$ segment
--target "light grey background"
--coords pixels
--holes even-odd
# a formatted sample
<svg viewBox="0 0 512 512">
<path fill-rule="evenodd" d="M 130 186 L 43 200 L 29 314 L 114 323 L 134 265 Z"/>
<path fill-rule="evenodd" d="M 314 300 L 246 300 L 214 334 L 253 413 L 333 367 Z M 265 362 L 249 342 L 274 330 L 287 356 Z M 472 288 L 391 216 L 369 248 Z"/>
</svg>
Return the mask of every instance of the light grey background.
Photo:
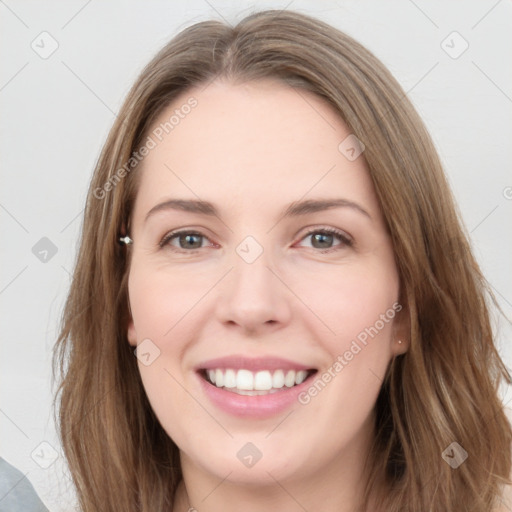
<svg viewBox="0 0 512 512">
<path fill-rule="evenodd" d="M 142 67 L 174 34 L 192 23 L 211 18 L 224 18 L 233 23 L 256 9 L 286 8 L 312 14 L 347 32 L 372 50 L 398 79 L 426 122 L 441 156 L 472 241 L 474 251 L 506 315 L 512 318 L 512 180 L 510 147 L 512 139 L 512 4 L 506 0 L 454 1 L 289 1 L 243 2 L 213 0 L 173 1 L 84 1 L 52 2 L 0 0 L 0 36 L 1 168 L 0 211 L 1 234 L 0 293 L 2 350 L 1 359 L 0 455 L 24 472 L 52 512 L 71 510 L 73 502 L 52 418 L 51 353 L 72 269 L 87 186 L 102 145 L 127 92 Z M 501 320 L 499 331 L 500 352 L 512 367 L 511 328 Z M 42 262 L 31 249 L 45 236 L 56 246 L 57 253 Z M 49 52 L 53 38 L 59 47 L 46 59 L 36 52 Z M 505 403 L 512 399 L 512 391 L 503 390 Z M 464 53 L 454 59 L 466 43 L 470 45 Z"/>
</svg>

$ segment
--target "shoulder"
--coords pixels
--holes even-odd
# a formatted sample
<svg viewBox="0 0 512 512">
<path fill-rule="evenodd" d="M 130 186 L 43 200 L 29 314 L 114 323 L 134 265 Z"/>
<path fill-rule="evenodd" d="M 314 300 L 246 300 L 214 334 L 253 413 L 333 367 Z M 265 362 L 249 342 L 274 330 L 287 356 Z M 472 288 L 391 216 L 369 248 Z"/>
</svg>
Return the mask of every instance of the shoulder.
<svg viewBox="0 0 512 512">
<path fill-rule="evenodd" d="M 0 496 L 3 496 L 0 503 L 0 512 L 49 512 L 37 495 L 27 476 L 0 457 Z"/>
</svg>

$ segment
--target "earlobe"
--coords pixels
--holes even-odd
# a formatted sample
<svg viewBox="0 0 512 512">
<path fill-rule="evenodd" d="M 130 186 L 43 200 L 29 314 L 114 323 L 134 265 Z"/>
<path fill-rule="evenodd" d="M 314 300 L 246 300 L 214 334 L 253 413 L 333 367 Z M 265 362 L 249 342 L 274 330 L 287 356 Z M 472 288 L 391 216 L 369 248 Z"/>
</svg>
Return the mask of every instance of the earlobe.
<svg viewBox="0 0 512 512">
<path fill-rule="evenodd" d="M 127 339 L 130 345 L 137 347 L 137 335 L 134 324 L 130 301 L 128 297 L 127 303 L 129 314 L 129 319 L 127 331 Z"/>
<path fill-rule="evenodd" d="M 407 306 L 398 312 L 395 318 L 393 326 L 392 349 L 394 355 L 400 355 L 405 353 L 409 350 L 410 342 L 410 322 Z"/>
<path fill-rule="evenodd" d="M 135 346 L 137 345 L 137 336 L 134 324 L 133 319 L 130 319 L 129 324 L 128 322 L 127 337 L 128 341 L 130 345 Z"/>
<path fill-rule="evenodd" d="M 402 339 L 399 339 L 394 341 L 394 350 L 395 355 L 401 355 L 407 352 L 409 347 L 409 342 Z"/>
</svg>

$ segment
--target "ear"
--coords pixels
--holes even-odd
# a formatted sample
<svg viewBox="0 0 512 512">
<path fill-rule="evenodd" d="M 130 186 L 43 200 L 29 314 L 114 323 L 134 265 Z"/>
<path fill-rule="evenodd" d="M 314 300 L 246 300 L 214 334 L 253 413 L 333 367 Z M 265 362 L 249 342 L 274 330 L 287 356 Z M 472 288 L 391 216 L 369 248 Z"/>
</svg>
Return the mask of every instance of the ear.
<svg viewBox="0 0 512 512">
<path fill-rule="evenodd" d="M 128 299 L 129 320 L 128 322 L 127 333 L 127 337 L 129 344 L 135 347 L 137 346 L 137 335 L 134 324 L 133 317 L 130 304 Z"/>
<path fill-rule="evenodd" d="M 405 301 L 402 303 L 396 303 L 396 307 L 394 307 L 396 314 L 393 322 L 393 326 L 391 343 L 391 347 L 394 357 L 405 353 L 409 350 L 410 344 L 410 319 L 409 310 Z"/>
<path fill-rule="evenodd" d="M 131 317 L 128 324 L 127 335 L 127 337 L 129 344 L 135 347 L 137 346 L 137 336 L 133 320 Z"/>
</svg>

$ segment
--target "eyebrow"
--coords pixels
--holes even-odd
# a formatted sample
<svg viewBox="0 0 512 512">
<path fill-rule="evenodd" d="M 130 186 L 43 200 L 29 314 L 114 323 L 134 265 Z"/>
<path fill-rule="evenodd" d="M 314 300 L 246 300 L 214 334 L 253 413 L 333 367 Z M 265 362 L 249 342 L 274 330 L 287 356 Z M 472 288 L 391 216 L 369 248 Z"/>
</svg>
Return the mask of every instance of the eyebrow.
<svg viewBox="0 0 512 512">
<path fill-rule="evenodd" d="M 357 203 L 343 198 L 335 198 L 331 199 L 312 199 L 293 202 L 287 206 L 280 218 L 293 217 L 314 213 L 335 208 L 350 208 L 372 219 L 371 215 L 361 206 Z M 214 216 L 220 218 L 218 210 L 211 202 L 200 200 L 169 199 L 153 207 L 146 215 L 145 222 L 153 215 L 160 211 L 173 210 L 183 211 L 210 216 Z"/>
</svg>

